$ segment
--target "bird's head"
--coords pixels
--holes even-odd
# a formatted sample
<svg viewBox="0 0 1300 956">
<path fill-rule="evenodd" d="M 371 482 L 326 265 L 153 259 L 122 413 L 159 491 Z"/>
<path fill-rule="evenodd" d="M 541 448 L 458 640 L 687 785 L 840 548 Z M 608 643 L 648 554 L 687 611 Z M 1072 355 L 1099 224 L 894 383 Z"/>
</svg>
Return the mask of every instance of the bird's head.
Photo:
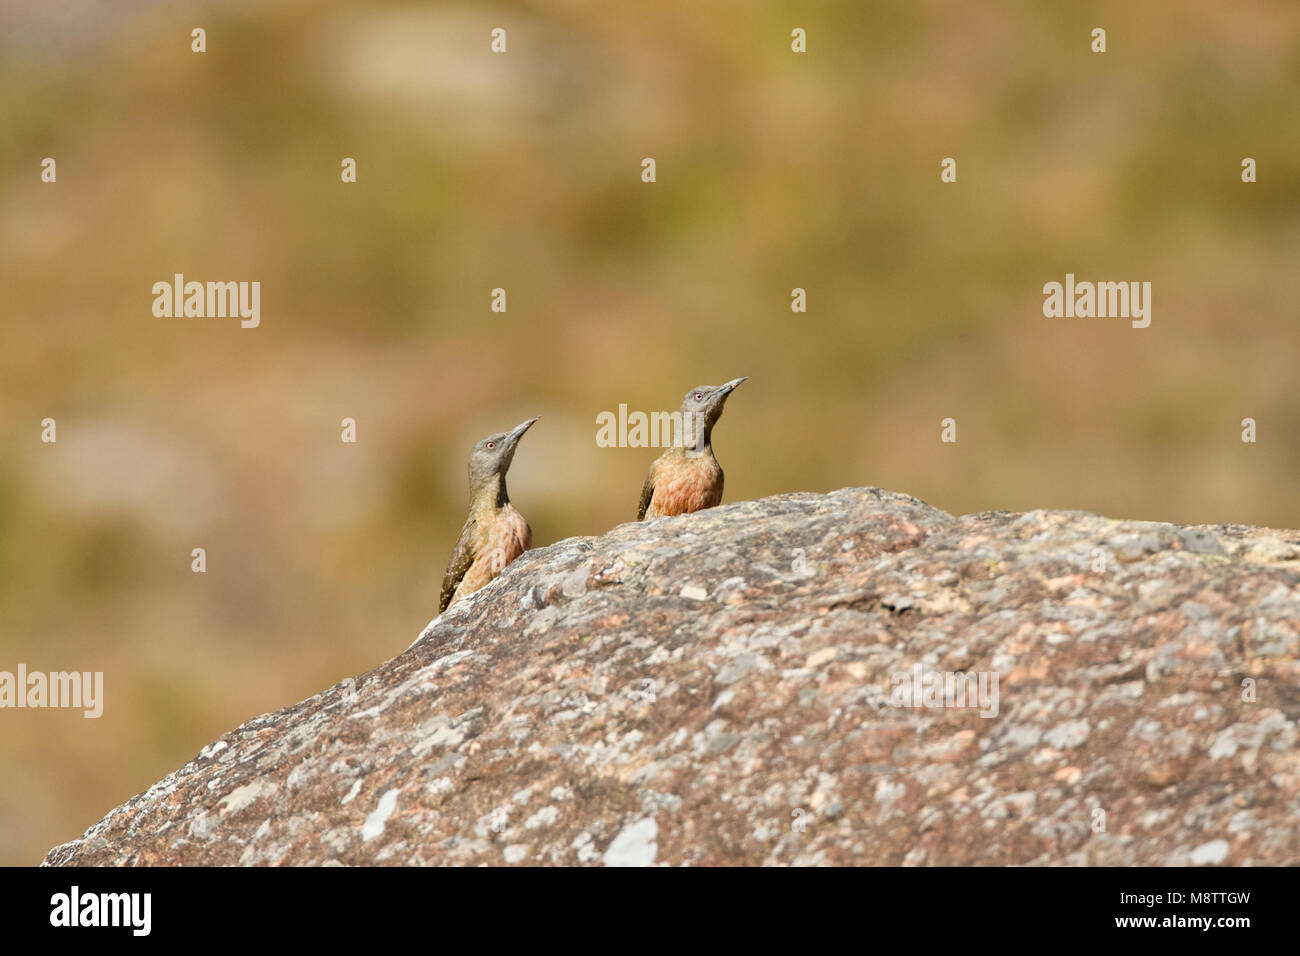
<svg viewBox="0 0 1300 956">
<path fill-rule="evenodd" d="M 698 386 L 687 392 L 683 399 L 680 412 L 686 437 L 686 445 L 700 447 L 709 442 L 712 429 L 720 417 L 727 399 L 731 392 L 748 378 L 743 376 L 717 386 Z M 702 425 L 702 433 L 696 429 Z"/>
<path fill-rule="evenodd" d="M 476 443 L 469 457 L 469 477 L 471 489 L 476 490 L 496 484 L 495 478 L 503 479 L 511 464 L 517 446 L 524 433 L 539 419 L 535 417 L 521 423 L 511 431 L 488 435 Z"/>
</svg>

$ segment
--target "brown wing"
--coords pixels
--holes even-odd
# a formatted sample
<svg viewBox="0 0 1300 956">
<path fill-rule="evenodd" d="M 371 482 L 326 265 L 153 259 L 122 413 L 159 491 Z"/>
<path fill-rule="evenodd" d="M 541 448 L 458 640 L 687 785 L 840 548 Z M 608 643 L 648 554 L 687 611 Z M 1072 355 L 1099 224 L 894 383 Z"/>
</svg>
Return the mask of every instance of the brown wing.
<svg viewBox="0 0 1300 956">
<path fill-rule="evenodd" d="M 466 522 L 456 546 L 449 560 L 442 587 L 439 614 L 447 609 L 456 590 L 475 558 L 473 543 L 476 520 L 472 518 Z"/>
<path fill-rule="evenodd" d="M 637 520 L 639 521 L 644 519 L 653 497 L 655 469 L 652 466 L 646 477 L 641 496 L 638 509 Z"/>
</svg>

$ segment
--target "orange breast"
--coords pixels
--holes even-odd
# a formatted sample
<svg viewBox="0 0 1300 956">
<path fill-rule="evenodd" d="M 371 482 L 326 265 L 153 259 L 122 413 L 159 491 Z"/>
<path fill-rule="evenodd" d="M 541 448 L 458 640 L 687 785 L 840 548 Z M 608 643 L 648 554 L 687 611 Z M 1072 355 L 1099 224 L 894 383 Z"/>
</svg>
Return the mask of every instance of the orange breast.
<svg viewBox="0 0 1300 956">
<path fill-rule="evenodd" d="M 506 504 L 489 520 L 480 523 L 479 540 L 475 559 L 458 586 L 452 600 L 459 599 L 480 589 L 500 574 L 505 567 L 531 546 L 531 531 L 525 519 L 510 504 Z"/>
<path fill-rule="evenodd" d="M 716 506 L 721 502 L 723 489 L 723 473 L 715 458 L 710 455 L 703 455 L 697 458 L 662 461 L 656 468 L 654 491 L 646 514 L 647 518 L 685 514 Z"/>
</svg>

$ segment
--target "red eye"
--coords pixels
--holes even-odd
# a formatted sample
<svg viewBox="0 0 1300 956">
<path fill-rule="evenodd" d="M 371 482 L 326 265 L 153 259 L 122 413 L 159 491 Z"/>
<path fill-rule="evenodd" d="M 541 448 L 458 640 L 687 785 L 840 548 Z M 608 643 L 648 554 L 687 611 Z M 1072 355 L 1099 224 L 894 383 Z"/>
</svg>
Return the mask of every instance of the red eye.
<svg viewBox="0 0 1300 956">
<path fill-rule="evenodd" d="M 695 392 L 694 399 L 697 401 L 701 401 L 703 397 L 703 394 L 699 392 Z"/>
<path fill-rule="evenodd" d="M 493 441 L 488 441 L 486 446 L 489 450 L 496 448 L 496 443 Z"/>
</svg>

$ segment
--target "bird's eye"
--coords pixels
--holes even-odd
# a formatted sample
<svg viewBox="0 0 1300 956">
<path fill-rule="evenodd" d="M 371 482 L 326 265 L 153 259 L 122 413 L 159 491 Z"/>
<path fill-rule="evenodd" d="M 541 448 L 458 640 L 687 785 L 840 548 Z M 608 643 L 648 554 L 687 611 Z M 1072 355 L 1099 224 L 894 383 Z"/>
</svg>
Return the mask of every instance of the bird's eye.
<svg viewBox="0 0 1300 956">
<path fill-rule="evenodd" d="M 694 395 L 694 399 L 697 401 L 701 401 L 703 397 L 703 393 L 697 391 Z"/>
<path fill-rule="evenodd" d="M 488 441 L 486 446 L 489 450 L 494 449 L 496 445 L 495 441 Z"/>
</svg>

